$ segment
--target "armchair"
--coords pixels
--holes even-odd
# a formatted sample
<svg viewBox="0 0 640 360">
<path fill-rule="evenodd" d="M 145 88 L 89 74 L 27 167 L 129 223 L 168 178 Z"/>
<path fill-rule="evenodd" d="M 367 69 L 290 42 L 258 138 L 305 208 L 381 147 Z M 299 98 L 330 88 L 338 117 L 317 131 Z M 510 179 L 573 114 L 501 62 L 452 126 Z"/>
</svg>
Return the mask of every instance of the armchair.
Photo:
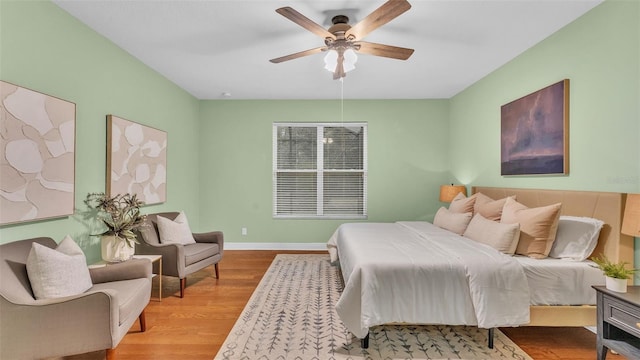
<svg viewBox="0 0 640 360">
<path fill-rule="evenodd" d="M 136 234 L 139 243 L 136 246 L 136 254 L 153 255 L 162 255 L 162 274 L 180 278 L 180 297 L 183 298 L 186 285 L 186 276 L 211 265 L 215 266 L 215 275 L 219 280 L 219 272 L 218 263 L 222 258 L 223 254 L 224 240 L 223 233 L 219 231 L 215 231 L 206 233 L 192 233 L 196 243 L 186 245 L 173 243 L 161 244 L 157 223 L 157 215 L 173 220 L 180 214 L 177 212 L 167 212 L 163 213 L 148 214 L 146 218 L 146 225 L 137 230 Z"/>
<path fill-rule="evenodd" d="M 147 260 L 134 260 L 90 270 L 93 287 L 81 294 L 57 298 L 35 300 L 26 269 L 27 258 L 34 242 L 54 249 L 57 245 L 54 239 L 43 237 L 12 242 L 0 245 L 0 359 L 31 359 L 72 355 L 107 349 L 107 359 L 115 359 L 115 348 L 137 319 L 140 319 L 141 331 L 145 331 L 145 323 L 144 310 L 150 299 L 151 287 L 151 263 Z"/>
</svg>

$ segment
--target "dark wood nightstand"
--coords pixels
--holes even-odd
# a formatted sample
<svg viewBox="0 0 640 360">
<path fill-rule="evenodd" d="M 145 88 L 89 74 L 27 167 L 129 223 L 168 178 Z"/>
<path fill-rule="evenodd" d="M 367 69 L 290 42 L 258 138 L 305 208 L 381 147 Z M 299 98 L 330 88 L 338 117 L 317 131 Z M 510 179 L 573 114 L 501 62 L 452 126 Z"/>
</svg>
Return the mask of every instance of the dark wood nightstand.
<svg viewBox="0 0 640 360">
<path fill-rule="evenodd" d="M 592 286 L 597 292 L 597 360 L 605 360 L 609 348 L 630 359 L 640 359 L 640 286 L 628 286 L 628 293 L 620 293 L 609 290 L 604 286 Z"/>
</svg>

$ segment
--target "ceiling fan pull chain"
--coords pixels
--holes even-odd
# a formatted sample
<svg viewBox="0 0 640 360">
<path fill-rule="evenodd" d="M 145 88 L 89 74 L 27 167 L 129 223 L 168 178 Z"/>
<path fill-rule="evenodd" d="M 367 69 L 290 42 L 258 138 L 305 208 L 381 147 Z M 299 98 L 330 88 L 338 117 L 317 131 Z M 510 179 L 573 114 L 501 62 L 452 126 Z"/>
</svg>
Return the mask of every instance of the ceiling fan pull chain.
<svg viewBox="0 0 640 360">
<path fill-rule="evenodd" d="M 343 125 L 344 121 L 344 77 L 342 77 L 341 79 L 340 77 L 341 87 L 341 125 Z"/>
</svg>

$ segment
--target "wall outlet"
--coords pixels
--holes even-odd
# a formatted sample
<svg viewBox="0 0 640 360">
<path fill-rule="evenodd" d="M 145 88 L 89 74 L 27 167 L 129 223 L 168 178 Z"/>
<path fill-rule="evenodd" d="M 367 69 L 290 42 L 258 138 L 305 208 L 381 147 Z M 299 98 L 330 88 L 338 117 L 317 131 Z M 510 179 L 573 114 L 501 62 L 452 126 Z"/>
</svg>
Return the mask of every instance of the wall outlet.
<svg viewBox="0 0 640 360">
<path fill-rule="evenodd" d="M 247 234 L 247 229 L 246 227 L 242 227 L 241 230 L 241 234 L 244 236 L 248 235 Z"/>
</svg>

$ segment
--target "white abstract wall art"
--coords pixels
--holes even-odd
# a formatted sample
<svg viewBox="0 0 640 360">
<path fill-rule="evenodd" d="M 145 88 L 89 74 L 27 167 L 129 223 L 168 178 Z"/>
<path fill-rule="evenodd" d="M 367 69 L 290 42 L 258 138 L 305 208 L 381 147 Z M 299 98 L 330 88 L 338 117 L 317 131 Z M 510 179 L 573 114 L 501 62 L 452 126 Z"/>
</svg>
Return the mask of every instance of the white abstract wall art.
<svg viewBox="0 0 640 360">
<path fill-rule="evenodd" d="M 162 203 L 166 201 L 167 132 L 166 132 L 130 121 L 113 115 L 107 115 L 107 194 L 111 196 L 128 193 L 137 195 L 139 199 L 148 204 Z"/>
<path fill-rule="evenodd" d="M 75 169 L 75 126 L 76 104 L 6 82 L 0 80 L 0 225 L 10 224 L 72 215 L 74 211 Z"/>
</svg>

